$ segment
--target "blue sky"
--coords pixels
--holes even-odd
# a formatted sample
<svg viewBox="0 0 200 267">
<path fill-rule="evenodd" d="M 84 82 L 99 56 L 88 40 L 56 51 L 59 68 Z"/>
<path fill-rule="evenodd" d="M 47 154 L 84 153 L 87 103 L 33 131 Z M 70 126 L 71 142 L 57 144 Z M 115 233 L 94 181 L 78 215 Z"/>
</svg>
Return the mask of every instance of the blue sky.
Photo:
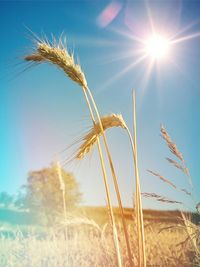
<svg viewBox="0 0 200 267">
<path fill-rule="evenodd" d="M 146 169 L 158 171 L 180 187 L 189 189 L 187 179 L 165 161 L 165 157 L 171 155 L 159 135 L 160 123 L 163 123 L 183 154 L 192 176 L 195 189 L 196 201 L 200 201 L 199 161 L 200 157 L 199 124 L 200 108 L 199 104 L 200 94 L 200 77 L 199 73 L 200 43 L 200 1 L 173 1 L 27 1 L 0 1 L 1 42 L 0 67 L 0 122 L 1 126 L 0 151 L 0 191 L 15 193 L 25 181 L 29 171 L 46 167 L 57 158 L 69 157 L 76 145 L 62 154 L 61 151 L 83 135 L 91 124 L 89 114 L 80 88 L 53 66 L 43 65 L 23 71 L 26 67 L 22 57 L 33 50 L 32 36 L 28 28 L 39 36 L 46 34 L 50 39 L 52 34 L 58 38 L 62 32 L 67 38 L 69 47 L 80 60 L 88 82 L 102 115 L 113 112 L 122 114 L 130 128 L 132 127 L 132 109 L 131 92 L 134 87 L 137 96 L 138 144 L 142 191 L 160 194 L 172 199 L 183 201 L 187 207 L 193 205 L 188 197 L 175 191 L 147 173 Z M 81 162 L 69 165 L 65 168 L 74 173 L 84 194 L 83 203 L 90 205 L 105 205 L 105 196 L 98 156 L 96 150 Z M 124 205 L 131 206 L 134 180 L 130 147 L 125 133 L 119 129 L 112 129 L 107 134 L 117 172 Z M 170 60 L 154 63 L 147 80 L 146 73 L 151 59 L 147 58 L 134 66 L 134 62 L 138 60 L 137 50 L 139 45 L 135 37 L 145 38 L 151 31 L 148 11 L 150 12 L 155 28 L 166 32 L 176 40 L 180 38 L 188 39 L 172 44 Z M 113 5 L 117 8 L 112 21 L 103 20 L 103 11 Z M 152 200 L 144 200 L 144 207 L 149 208 L 176 208 L 179 206 L 164 206 Z M 112 192 L 114 205 L 116 203 L 114 192 Z"/>
</svg>

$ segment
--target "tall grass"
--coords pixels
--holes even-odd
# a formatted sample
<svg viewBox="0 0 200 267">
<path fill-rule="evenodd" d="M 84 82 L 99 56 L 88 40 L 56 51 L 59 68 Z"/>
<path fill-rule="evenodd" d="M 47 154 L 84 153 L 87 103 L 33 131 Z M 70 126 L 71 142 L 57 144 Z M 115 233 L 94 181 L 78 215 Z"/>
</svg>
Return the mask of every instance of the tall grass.
<svg viewBox="0 0 200 267">
<path fill-rule="evenodd" d="M 190 189 L 181 188 L 176 185 L 159 173 L 148 170 L 148 172 L 157 177 L 166 184 L 172 188 L 186 195 L 191 199 L 194 206 L 196 205 L 197 212 L 197 216 L 200 214 L 198 208 L 198 204 L 196 204 L 194 193 L 194 189 L 191 176 L 188 168 L 187 168 L 185 160 L 183 155 L 178 148 L 176 143 L 172 141 L 171 137 L 164 126 L 161 125 L 160 131 L 162 139 L 165 141 L 170 152 L 176 159 L 173 159 L 166 157 L 167 162 L 172 166 L 181 171 L 183 175 L 187 178 Z M 180 212 L 181 218 L 178 219 L 182 222 L 177 227 L 185 231 L 187 237 L 180 243 L 183 248 L 189 243 L 193 248 L 194 253 L 193 258 L 193 266 L 199 266 L 200 260 L 200 226 L 193 222 L 192 223 L 192 218 L 191 213 L 185 213 L 181 209 Z M 184 203 L 178 200 L 172 200 L 166 197 L 161 196 L 154 193 L 144 193 L 143 195 L 146 197 L 152 197 L 158 201 L 165 203 L 175 204 L 179 204 L 184 207 Z"/>
<path fill-rule="evenodd" d="M 91 267 L 117 267 L 117 262 L 112 237 L 112 228 L 107 224 L 102 224 L 98 225 L 93 221 L 90 215 L 90 219 L 76 214 L 76 217 L 68 217 L 64 224 L 45 229 L 26 229 L 27 234 L 17 229 L 13 229 L 13 238 L 5 238 L 0 228 L 0 266 L 3 267 Z M 169 222 L 163 222 L 152 214 L 151 217 L 158 221 L 146 220 L 145 235 L 146 233 L 146 250 L 147 266 L 158 267 L 198 267 L 197 260 L 195 265 L 193 248 L 189 242 L 181 244 L 188 237 L 183 224 L 181 229 L 176 227 L 177 223 L 173 223 L 174 227 L 163 231 L 159 230 L 172 224 Z M 131 248 L 134 252 L 133 257 L 135 267 L 139 267 L 135 256 L 137 255 L 137 230 L 132 221 L 128 221 L 128 232 L 132 241 Z M 126 250 L 126 245 L 123 238 L 123 233 L 121 227 L 117 223 L 119 238 L 123 241 L 120 243 L 124 266 L 129 266 Z M 99 220 L 106 221 L 105 212 L 100 213 L 96 209 L 94 214 Z M 173 218 L 173 214 L 167 215 L 169 220 Z M 66 241 L 64 230 L 65 228 L 68 236 Z M 158 215 L 162 217 L 162 211 Z"/>
</svg>

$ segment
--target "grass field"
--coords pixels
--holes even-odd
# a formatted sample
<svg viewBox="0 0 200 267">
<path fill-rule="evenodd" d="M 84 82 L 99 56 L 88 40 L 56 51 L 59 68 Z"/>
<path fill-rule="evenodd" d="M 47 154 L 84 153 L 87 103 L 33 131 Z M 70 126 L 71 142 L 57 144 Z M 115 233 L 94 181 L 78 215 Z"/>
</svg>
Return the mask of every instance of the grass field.
<svg viewBox="0 0 200 267">
<path fill-rule="evenodd" d="M 80 207 L 69 214 L 67 208 L 67 198 L 69 193 L 62 167 L 58 161 L 54 168 L 55 175 L 51 181 L 48 177 L 48 172 L 42 173 L 42 179 L 40 178 L 41 172 L 36 172 L 39 177 L 33 175 L 28 179 L 31 184 L 29 194 L 34 196 L 32 203 L 35 208 L 35 214 L 45 217 L 48 227 L 31 222 L 28 215 L 15 210 L 15 215 L 20 218 L 12 218 L 12 227 L 3 223 L 0 230 L 0 267 L 108 267 L 154 267 L 158 266 L 165 267 L 189 267 L 200 266 L 200 243 L 199 214 L 194 214 L 175 211 L 156 211 L 143 209 L 142 197 L 150 197 L 160 202 L 165 203 L 184 204 L 178 200 L 174 200 L 162 195 L 158 195 L 153 192 L 141 192 L 138 164 L 137 141 L 136 104 L 136 95 L 134 90 L 132 95 L 133 105 L 133 135 L 130 131 L 121 114 L 110 114 L 101 117 L 95 101 L 89 87 L 84 73 L 72 54 L 67 50 L 61 38 L 57 41 L 53 38 L 51 42 L 44 38 L 44 40 L 36 39 L 34 43 L 35 47 L 32 53 L 25 56 L 26 63 L 35 65 L 47 63 L 62 70 L 67 77 L 81 87 L 92 121 L 92 125 L 86 136 L 82 136 L 82 143 L 77 152 L 70 160 L 81 160 L 97 145 L 105 189 L 107 208 L 99 207 Z M 135 180 L 134 209 L 124 209 L 123 206 L 116 173 L 105 133 L 108 128 L 122 128 L 129 139 L 132 153 Z M 159 173 L 147 170 L 153 175 L 170 187 L 177 191 L 192 197 L 193 188 L 191 176 L 183 156 L 163 125 L 161 125 L 160 133 L 173 158 L 166 158 L 168 163 L 180 171 L 188 181 L 189 189 L 180 187 Z M 107 172 L 108 167 L 105 162 L 104 151 L 107 157 L 119 208 L 114 208 L 112 204 Z M 10 216 L 9 212 L 4 211 L 4 215 L 0 217 L 6 219 L 5 213 Z M 19 223 L 27 220 L 26 226 Z M 43 207 L 42 213 L 38 210 Z M 45 183 L 39 183 L 44 179 Z M 57 195 L 51 195 L 56 191 Z M 56 206 L 52 205 L 61 202 Z"/>
<path fill-rule="evenodd" d="M 76 215 L 70 216 L 67 222 L 47 228 L 34 225 L 16 225 L 12 226 L 1 222 L 0 249 L 0 267 L 44 267 L 48 266 L 67 267 L 76 267 L 81 266 L 86 267 L 99 266 L 117 266 L 115 251 L 113 244 L 112 233 L 112 229 L 108 220 L 107 211 L 104 207 L 85 207 L 77 211 Z M 184 226 L 181 222 L 178 211 L 151 211 L 149 210 L 144 212 L 146 250 L 147 266 L 177 266 L 198 266 L 198 259 L 195 255 L 195 250 L 190 242 L 184 242 L 188 236 Z M 125 209 L 126 218 L 128 223 L 128 231 L 130 240 L 134 266 L 137 266 L 137 236 L 133 210 L 129 209 Z M 123 266 L 129 266 L 122 226 L 119 218 L 117 221 L 117 229 L 119 238 L 120 250 L 122 257 Z M 116 218 L 119 210 L 114 209 Z"/>
</svg>

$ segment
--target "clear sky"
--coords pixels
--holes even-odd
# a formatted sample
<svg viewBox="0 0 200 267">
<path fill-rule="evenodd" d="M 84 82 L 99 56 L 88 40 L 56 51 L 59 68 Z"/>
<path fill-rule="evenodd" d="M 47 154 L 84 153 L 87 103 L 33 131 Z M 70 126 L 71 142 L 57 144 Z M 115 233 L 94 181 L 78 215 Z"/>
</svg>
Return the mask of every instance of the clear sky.
<svg viewBox="0 0 200 267">
<path fill-rule="evenodd" d="M 199 122 L 200 108 L 200 2 L 175 0 L 171 1 L 83 1 L 0 1 L 1 48 L 0 59 L 0 123 L 1 127 L 0 150 L 0 191 L 15 193 L 26 180 L 28 172 L 46 167 L 58 157 L 62 159 L 67 158 L 77 148 L 76 144 L 64 153 L 59 152 L 73 143 L 86 132 L 91 123 L 88 111 L 80 88 L 66 77 L 61 71 L 52 66 L 43 65 L 24 71 L 26 67 L 22 57 L 33 50 L 32 35 L 28 29 L 40 36 L 47 35 L 50 39 L 52 34 L 58 38 L 63 32 L 67 38 L 69 47 L 79 59 L 102 116 L 112 112 L 122 114 L 128 125 L 132 129 L 132 107 L 131 94 L 133 87 L 136 91 L 137 99 L 138 138 L 139 161 L 142 191 L 160 194 L 172 199 L 183 201 L 187 207 L 192 205 L 189 197 L 175 191 L 161 181 L 147 173 L 147 169 L 159 172 L 180 187 L 189 189 L 187 179 L 165 161 L 165 157 L 171 155 L 159 134 L 160 123 L 163 123 L 183 154 L 192 176 L 195 189 L 196 201 L 200 201 L 200 181 L 199 174 L 200 146 L 200 126 Z M 111 129 L 107 134 L 117 172 L 124 205 L 131 206 L 134 180 L 131 154 L 128 139 L 122 129 Z M 93 153 L 81 162 L 71 164 L 65 168 L 74 173 L 84 194 L 83 203 L 90 205 L 105 205 L 105 196 L 98 156 L 95 148 Z M 152 62 L 150 56 L 143 57 L 142 50 L 145 42 L 152 33 L 152 29 L 167 36 L 171 41 L 169 54 L 165 59 Z M 144 201 L 144 208 L 177 208 L 178 206 L 163 205 L 149 199 Z M 113 191 L 113 204 L 117 203 Z"/>
</svg>

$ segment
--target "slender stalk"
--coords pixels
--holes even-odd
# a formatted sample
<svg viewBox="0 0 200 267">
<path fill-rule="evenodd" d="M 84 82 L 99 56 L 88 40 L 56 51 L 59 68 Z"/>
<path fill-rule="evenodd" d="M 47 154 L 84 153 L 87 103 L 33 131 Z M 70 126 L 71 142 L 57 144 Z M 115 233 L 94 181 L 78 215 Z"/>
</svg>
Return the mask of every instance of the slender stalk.
<svg viewBox="0 0 200 267">
<path fill-rule="evenodd" d="M 126 129 L 131 144 L 135 169 L 135 174 L 136 182 L 135 180 L 136 188 L 135 202 L 136 216 L 137 223 L 138 239 L 138 266 L 142 267 L 146 267 L 145 243 L 145 242 L 143 218 L 142 205 L 141 197 L 140 182 L 138 167 L 137 154 L 137 146 L 136 125 L 136 108 L 135 93 L 133 93 L 133 113 L 134 123 L 133 121 L 134 127 L 134 141 L 128 127 L 126 127 Z"/>
<path fill-rule="evenodd" d="M 58 160 L 56 164 L 57 168 L 58 178 L 59 178 L 60 188 L 62 192 L 63 203 L 63 207 L 64 217 L 66 221 L 67 219 L 67 213 L 66 206 L 65 191 L 65 186 L 62 175 L 61 171 L 61 167 L 59 162 Z"/>
<path fill-rule="evenodd" d="M 138 243 L 138 266 L 141 267 L 142 267 L 142 261 L 141 244 L 141 231 L 140 214 L 139 196 L 138 184 L 139 184 L 137 172 L 136 167 L 134 168 L 135 172 L 135 175 L 136 179 L 135 183 L 136 187 L 135 200 L 136 220 L 137 225 Z M 127 129 L 126 129 L 130 140 L 133 154 L 134 165 L 135 167 L 136 166 L 136 162 L 135 147 L 130 131 L 127 126 Z"/>
<path fill-rule="evenodd" d="M 125 217 L 122 204 L 119 188 L 117 179 L 111 156 L 107 141 L 107 139 L 105 135 L 103 127 L 99 113 L 95 102 L 92 94 L 89 88 L 87 86 L 85 89 L 87 92 L 90 98 L 94 108 L 101 130 L 108 158 L 112 175 L 116 193 L 119 206 L 122 219 L 122 223 L 124 232 L 125 238 L 128 254 L 129 261 L 131 266 L 133 266 L 132 255 L 130 246 L 128 233 L 126 224 Z"/>
<path fill-rule="evenodd" d="M 139 218 L 141 229 L 140 227 L 141 232 L 141 236 L 142 254 L 142 267 L 146 267 L 146 261 L 145 244 L 144 225 L 143 217 L 142 204 L 141 197 L 140 182 L 138 166 L 137 151 L 137 136 L 136 111 L 136 102 L 135 91 L 133 91 L 133 118 L 134 136 L 134 141 L 131 141 L 134 158 L 135 171 L 136 181 L 136 185 L 137 191 L 136 189 L 138 202 L 139 216 L 141 218 Z M 131 135 L 128 136 L 132 139 Z M 130 134 L 130 132 L 128 133 Z"/>
<path fill-rule="evenodd" d="M 107 176 L 104 162 L 103 158 L 102 151 L 100 144 L 99 137 L 97 137 L 98 153 L 99 151 L 100 160 L 103 174 L 105 187 L 106 191 L 107 200 L 110 213 L 112 226 L 114 242 L 117 255 L 118 265 L 120 267 L 122 267 L 120 251 L 119 246 L 118 236 L 116 227 L 115 222 L 113 210 L 111 203 L 111 201 L 109 189 Z M 92 108 L 91 107 L 87 94 L 85 88 L 83 88 L 84 95 L 88 106 L 93 123 L 95 126 L 95 120 Z"/>
</svg>

